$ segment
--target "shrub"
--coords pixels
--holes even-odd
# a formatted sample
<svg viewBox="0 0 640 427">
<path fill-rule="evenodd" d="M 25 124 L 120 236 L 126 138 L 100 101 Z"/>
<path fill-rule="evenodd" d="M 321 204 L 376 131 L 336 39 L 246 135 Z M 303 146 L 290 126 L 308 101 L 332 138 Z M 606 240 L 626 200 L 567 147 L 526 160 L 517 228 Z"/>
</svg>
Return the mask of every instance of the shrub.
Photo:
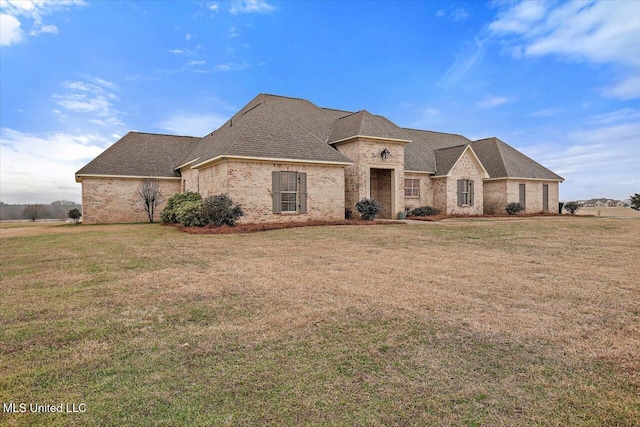
<svg viewBox="0 0 640 427">
<path fill-rule="evenodd" d="M 378 215 L 382 208 L 382 206 L 379 202 L 374 199 L 365 198 L 357 202 L 355 206 L 359 213 L 362 219 L 367 220 L 373 220 Z"/>
<path fill-rule="evenodd" d="M 78 223 L 78 222 L 82 215 L 80 210 L 76 208 L 72 209 L 68 212 L 68 217 L 72 219 L 75 222 L 73 223 Z"/>
<path fill-rule="evenodd" d="M 162 222 L 167 223 L 178 223 L 179 221 L 177 218 L 177 210 L 181 205 L 182 203 L 189 202 L 193 202 L 202 201 L 201 195 L 194 192 L 188 191 L 184 193 L 177 193 L 170 197 L 165 208 L 161 211 L 160 215 Z"/>
<path fill-rule="evenodd" d="M 518 203 L 516 202 L 512 202 L 507 205 L 505 209 L 509 216 L 510 215 L 514 215 L 522 211 L 523 210 L 522 206 Z"/>
<path fill-rule="evenodd" d="M 429 206 L 421 206 L 423 207 L 418 207 L 413 209 L 409 212 L 409 216 L 421 217 L 428 216 L 438 215 L 440 213 L 439 210 Z"/>
<path fill-rule="evenodd" d="M 218 226 L 224 225 L 235 226 L 239 218 L 245 215 L 240 205 L 234 205 L 232 200 L 227 194 L 220 194 L 205 198 L 202 204 L 202 218 L 206 223 Z"/>
<path fill-rule="evenodd" d="M 578 203 L 574 202 L 568 202 L 564 204 L 564 208 L 566 212 L 567 210 L 570 214 L 574 214 L 579 210 L 580 206 Z"/>
<path fill-rule="evenodd" d="M 193 227 L 200 227 L 206 225 L 206 222 L 202 214 L 202 201 L 198 200 L 199 201 L 187 201 L 180 203 L 180 204 L 175 211 L 175 215 L 177 222 L 184 226 Z"/>
</svg>

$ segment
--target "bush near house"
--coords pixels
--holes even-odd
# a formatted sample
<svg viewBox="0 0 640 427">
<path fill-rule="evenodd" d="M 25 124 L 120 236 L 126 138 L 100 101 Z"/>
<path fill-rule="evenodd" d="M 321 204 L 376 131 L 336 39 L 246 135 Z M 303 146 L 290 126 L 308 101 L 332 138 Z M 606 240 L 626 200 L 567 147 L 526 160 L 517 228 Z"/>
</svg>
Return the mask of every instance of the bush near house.
<svg viewBox="0 0 640 427">
<path fill-rule="evenodd" d="M 226 225 L 235 226 L 238 219 L 245 215 L 240 205 L 234 205 L 232 200 L 227 194 L 220 194 L 205 198 L 202 204 L 202 217 L 206 223 L 216 226 Z"/>
<path fill-rule="evenodd" d="M 421 206 L 423 207 L 418 207 L 413 209 L 409 211 L 408 216 L 412 217 L 416 217 L 431 216 L 437 215 L 441 212 L 439 210 L 430 206 Z"/>
<path fill-rule="evenodd" d="M 508 215 L 514 215 L 522 211 L 523 210 L 522 206 L 518 203 L 516 202 L 512 202 L 507 205 L 505 209 Z"/>
<path fill-rule="evenodd" d="M 245 215 L 240 205 L 234 204 L 232 199 L 227 194 L 222 194 L 210 196 L 203 200 L 200 194 L 193 192 L 184 192 L 186 193 L 175 194 L 168 200 L 167 205 L 160 214 L 161 218 L 164 223 L 178 223 L 183 226 L 190 227 L 202 227 L 208 225 L 219 226 L 224 225 L 235 226 L 238 219 Z"/>
<path fill-rule="evenodd" d="M 186 193 L 178 193 L 171 196 L 167 202 L 167 204 L 160 214 L 161 220 L 164 223 L 179 223 L 179 220 L 177 218 L 177 211 L 180 205 L 186 202 L 195 202 L 202 201 L 201 195 L 197 193 L 189 191 L 184 192 Z"/>
<path fill-rule="evenodd" d="M 367 220 L 373 220 L 380 212 L 383 206 L 379 202 L 374 199 L 370 198 L 365 198 L 357 202 L 355 206 L 359 213 L 362 219 Z"/>
<path fill-rule="evenodd" d="M 180 204 L 175 211 L 175 216 L 177 220 L 182 226 L 193 227 L 200 227 L 206 225 L 207 223 L 202 214 L 202 200 L 196 201 L 186 201 Z"/>
<path fill-rule="evenodd" d="M 580 206 L 578 203 L 574 202 L 568 202 L 564 204 L 564 210 L 569 212 L 569 213 L 573 215 L 574 214 L 579 210 Z"/>
</svg>

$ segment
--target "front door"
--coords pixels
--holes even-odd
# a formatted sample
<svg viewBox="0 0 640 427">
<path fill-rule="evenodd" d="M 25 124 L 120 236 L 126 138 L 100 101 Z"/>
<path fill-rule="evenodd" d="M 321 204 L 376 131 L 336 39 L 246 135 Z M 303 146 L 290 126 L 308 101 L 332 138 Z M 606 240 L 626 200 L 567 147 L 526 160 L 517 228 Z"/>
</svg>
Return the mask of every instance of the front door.
<svg viewBox="0 0 640 427">
<path fill-rule="evenodd" d="M 392 219 L 392 182 L 391 175 L 393 171 L 390 169 L 372 169 L 370 171 L 370 190 L 371 198 L 382 204 L 382 209 L 377 218 Z"/>
</svg>

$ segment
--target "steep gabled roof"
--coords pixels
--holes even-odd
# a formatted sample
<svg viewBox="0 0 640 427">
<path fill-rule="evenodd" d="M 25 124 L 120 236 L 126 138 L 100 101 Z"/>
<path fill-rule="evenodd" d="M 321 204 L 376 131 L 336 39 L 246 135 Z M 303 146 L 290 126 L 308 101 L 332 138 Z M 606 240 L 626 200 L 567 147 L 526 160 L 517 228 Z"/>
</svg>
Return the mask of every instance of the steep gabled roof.
<svg viewBox="0 0 640 427">
<path fill-rule="evenodd" d="M 319 137 L 326 132 L 327 127 L 333 120 L 328 114 L 304 100 L 286 99 L 278 99 L 270 95 L 259 95 L 250 103 L 219 129 L 202 139 L 199 145 L 183 160 L 182 164 L 198 159 L 193 163 L 197 165 L 222 156 L 250 157 L 325 162 L 351 163 L 351 160 L 344 156 Z M 316 133 L 321 135 L 317 135 L 300 125 L 310 128 Z M 309 106 L 319 111 L 311 112 Z"/>
<path fill-rule="evenodd" d="M 445 148 L 464 145 L 470 143 L 470 140 L 461 135 L 421 130 L 402 128 L 402 131 L 413 141 L 409 144 L 405 145 L 405 169 L 412 171 L 419 171 L 436 172 L 436 163 L 435 150 Z"/>
<path fill-rule="evenodd" d="M 435 176 L 443 176 L 448 174 L 453 167 L 464 151 L 468 145 L 460 145 L 452 147 L 444 148 L 435 150 L 435 155 L 436 169 Z"/>
<path fill-rule="evenodd" d="M 474 150 L 492 178 L 526 178 L 556 180 L 563 180 L 563 178 L 541 165 L 522 153 L 497 138 L 493 137 L 472 142 L 471 145 Z"/>
<path fill-rule="evenodd" d="M 365 110 L 362 110 L 340 118 L 336 120 L 328 140 L 330 144 L 358 136 L 364 136 L 410 142 L 398 126 L 387 120 L 382 120 Z"/>
<path fill-rule="evenodd" d="M 196 145 L 200 138 L 185 136 L 176 136 L 135 132 L 129 132 L 106 150 L 77 172 L 76 175 L 106 175 L 160 177 L 175 177 L 180 175 L 174 171 L 174 167 L 181 158 Z"/>
</svg>

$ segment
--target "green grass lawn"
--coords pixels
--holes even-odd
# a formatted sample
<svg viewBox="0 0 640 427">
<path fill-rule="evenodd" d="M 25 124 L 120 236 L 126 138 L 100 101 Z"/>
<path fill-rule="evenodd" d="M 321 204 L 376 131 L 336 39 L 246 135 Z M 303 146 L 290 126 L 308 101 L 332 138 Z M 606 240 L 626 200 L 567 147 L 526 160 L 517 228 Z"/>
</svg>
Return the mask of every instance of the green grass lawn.
<svg viewBox="0 0 640 427">
<path fill-rule="evenodd" d="M 301 228 L 240 235 L 191 235 L 156 224 L 88 226 L 65 225 L 1 231 L 0 402 L 86 405 L 86 412 L 73 414 L 0 414 L 0 425 L 483 425 L 640 425 L 640 285 L 636 279 L 640 252 L 640 221 L 598 218 L 535 218 L 519 221 L 460 221 L 384 227 L 346 226 Z"/>
</svg>

